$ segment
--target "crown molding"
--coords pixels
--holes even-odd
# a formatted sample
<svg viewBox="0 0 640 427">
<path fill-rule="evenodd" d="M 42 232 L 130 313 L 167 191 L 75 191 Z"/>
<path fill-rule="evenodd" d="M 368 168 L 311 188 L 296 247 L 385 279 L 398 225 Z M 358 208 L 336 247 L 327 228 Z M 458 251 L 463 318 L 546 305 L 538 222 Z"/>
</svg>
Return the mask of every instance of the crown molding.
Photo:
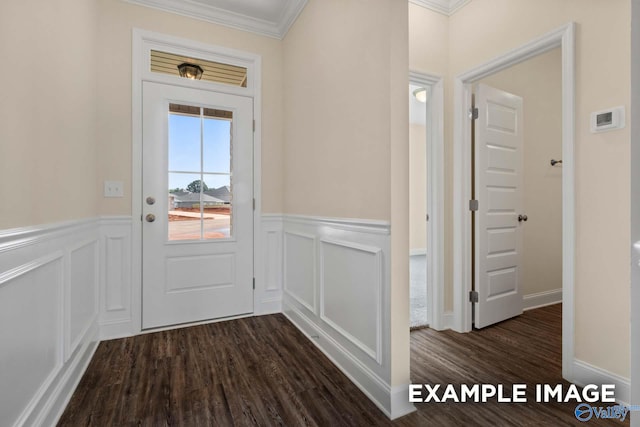
<svg viewBox="0 0 640 427">
<path fill-rule="evenodd" d="M 409 2 L 445 15 L 450 16 L 452 15 L 472 0 L 409 0 Z"/>
<path fill-rule="evenodd" d="M 189 0 L 122 0 L 129 3 L 152 8 L 196 19 L 262 35 L 279 39 L 283 38 L 304 8 L 308 0 L 293 0 L 288 2 L 278 22 L 269 21 L 215 7 Z"/>
</svg>

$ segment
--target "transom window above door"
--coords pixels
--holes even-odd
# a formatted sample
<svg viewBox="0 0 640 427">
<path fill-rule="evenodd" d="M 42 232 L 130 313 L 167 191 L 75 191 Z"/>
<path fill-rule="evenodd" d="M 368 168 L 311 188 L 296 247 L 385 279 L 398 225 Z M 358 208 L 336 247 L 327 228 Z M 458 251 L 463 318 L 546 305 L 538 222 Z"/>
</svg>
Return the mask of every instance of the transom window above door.
<svg viewBox="0 0 640 427">
<path fill-rule="evenodd" d="M 231 64 L 224 63 L 189 57 L 172 53 L 155 50 L 150 50 L 150 71 L 157 73 L 167 74 L 175 76 L 181 76 L 179 67 L 184 64 L 190 67 L 195 67 L 199 68 L 201 73 L 198 79 L 206 81 L 225 84 L 240 87 L 247 87 L 247 68 Z"/>
</svg>

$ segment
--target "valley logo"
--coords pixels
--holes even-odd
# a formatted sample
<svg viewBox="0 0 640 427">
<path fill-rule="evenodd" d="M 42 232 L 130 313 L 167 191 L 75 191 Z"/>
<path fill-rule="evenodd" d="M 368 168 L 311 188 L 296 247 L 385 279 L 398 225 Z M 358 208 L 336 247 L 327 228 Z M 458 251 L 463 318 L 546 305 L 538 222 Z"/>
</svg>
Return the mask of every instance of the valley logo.
<svg viewBox="0 0 640 427">
<path fill-rule="evenodd" d="M 622 422 L 624 422 L 629 412 L 634 411 L 640 411 L 640 405 L 632 406 L 617 405 L 606 407 L 597 407 L 586 403 L 582 403 L 577 406 L 574 412 L 576 419 L 582 422 L 586 422 L 595 417 L 597 419 L 618 419 Z"/>
</svg>

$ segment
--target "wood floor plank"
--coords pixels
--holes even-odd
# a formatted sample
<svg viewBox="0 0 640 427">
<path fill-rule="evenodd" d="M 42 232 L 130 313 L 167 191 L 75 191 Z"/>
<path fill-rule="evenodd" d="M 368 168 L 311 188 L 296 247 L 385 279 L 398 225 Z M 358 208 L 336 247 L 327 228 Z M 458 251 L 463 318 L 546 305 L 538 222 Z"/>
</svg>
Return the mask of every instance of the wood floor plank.
<svg viewBox="0 0 640 427">
<path fill-rule="evenodd" d="M 575 404 L 536 404 L 532 393 L 535 383 L 567 384 L 561 378 L 561 305 L 528 311 L 521 316 L 472 333 L 460 334 L 450 331 L 439 332 L 426 328 L 411 332 L 411 377 L 413 383 L 443 384 L 484 383 L 511 385 L 515 383 L 527 383 L 530 394 L 527 404 L 421 403 L 416 405 L 417 411 L 392 422 L 298 330 L 282 315 L 261 316 L 148 334 L 101 343 L 59 422 L 60 426 L 401 426 L 585 426 L 574 417 Z M 588 426 L 629 425 L 629 421 L 591 419 Z"/>
</svg>

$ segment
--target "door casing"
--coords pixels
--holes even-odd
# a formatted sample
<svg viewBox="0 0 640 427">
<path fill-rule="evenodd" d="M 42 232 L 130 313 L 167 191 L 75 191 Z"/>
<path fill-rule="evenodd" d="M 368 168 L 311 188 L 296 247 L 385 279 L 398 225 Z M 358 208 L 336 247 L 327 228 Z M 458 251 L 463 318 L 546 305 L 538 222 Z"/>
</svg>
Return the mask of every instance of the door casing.
<svg viewBox="0 0 640 427">
<path fill-rule="evenodd" d="M 468 332 L 472 330 L 471 305 L 468 300 L 472 281 L 471 236 L 471 214 L 469 210 L 469 201 L 471 197 L 471 122 L 468 115 L 472 105 L 472 85 L 485 77 L 558 47 L 562 50 L 562 144 L 563 166 L 562 176 L 563 196 L 563 238 L 563 256 L 562 369 L 563 377 L 569 381 L 573 380 L 574 342 L 575 225 L 575 24 L 570 22 L 565 25 L 485 63 L 455 77 L 454 82 L 454 134 L 453 149 L 454 165 L 453 250 L 454 314 L 453 329 L 459 332 Z"/>
<path fill-rule="evenodd" d="M 131 335 L 142 334 L 142 184 L 142 81 L 148 81 L 197 89 L 201 89 L 253 98 L 254 135 L 253 156 L 253 180 L 255 207 L 253 214 L 254 233 L 253 238 L 254 272 L 256 287 L 254 294 L 254 314 L 259 314 L 259 288 L 264 287 L 263 266 L 261 214 L 262 199 L 261 192 L 261 55 L 208 44 L 149 31 L 134 28 L 132 36 L 132 200 L 132 280 L 131 311 Z M 150 53 L 152 49 L 196 58 L 241 66 L 247 68 L 247 87 L 240 87 L 210 82 L 186 79 L 174 76 L 150 72 Z M 143 331 L 150 332 L 176 327 L 175 326 Z M 210 320 L 191 324 L 210 323 L 216 320 Z"/>
<path fill-rule="evenodd" d="M 430 100 L 427 105 L 426 120 L 428 132 L 426 141 L 427 153 L 426 164 L 427 168 L 427 211 L 429 218 L 427 225 L 427 308 L 427 320 L 430 327 L 436 330 L 447 330 L 450 326 L 445 317 L 444 310 L 444 237 L 443 233 L 444 213 L 444 127 L 443 119 L 444 113 L 444 85 L 442 77 L 424 73 L 411 71 L 409 75 L 409 83 L 430 87 Z"/>
</svg>

